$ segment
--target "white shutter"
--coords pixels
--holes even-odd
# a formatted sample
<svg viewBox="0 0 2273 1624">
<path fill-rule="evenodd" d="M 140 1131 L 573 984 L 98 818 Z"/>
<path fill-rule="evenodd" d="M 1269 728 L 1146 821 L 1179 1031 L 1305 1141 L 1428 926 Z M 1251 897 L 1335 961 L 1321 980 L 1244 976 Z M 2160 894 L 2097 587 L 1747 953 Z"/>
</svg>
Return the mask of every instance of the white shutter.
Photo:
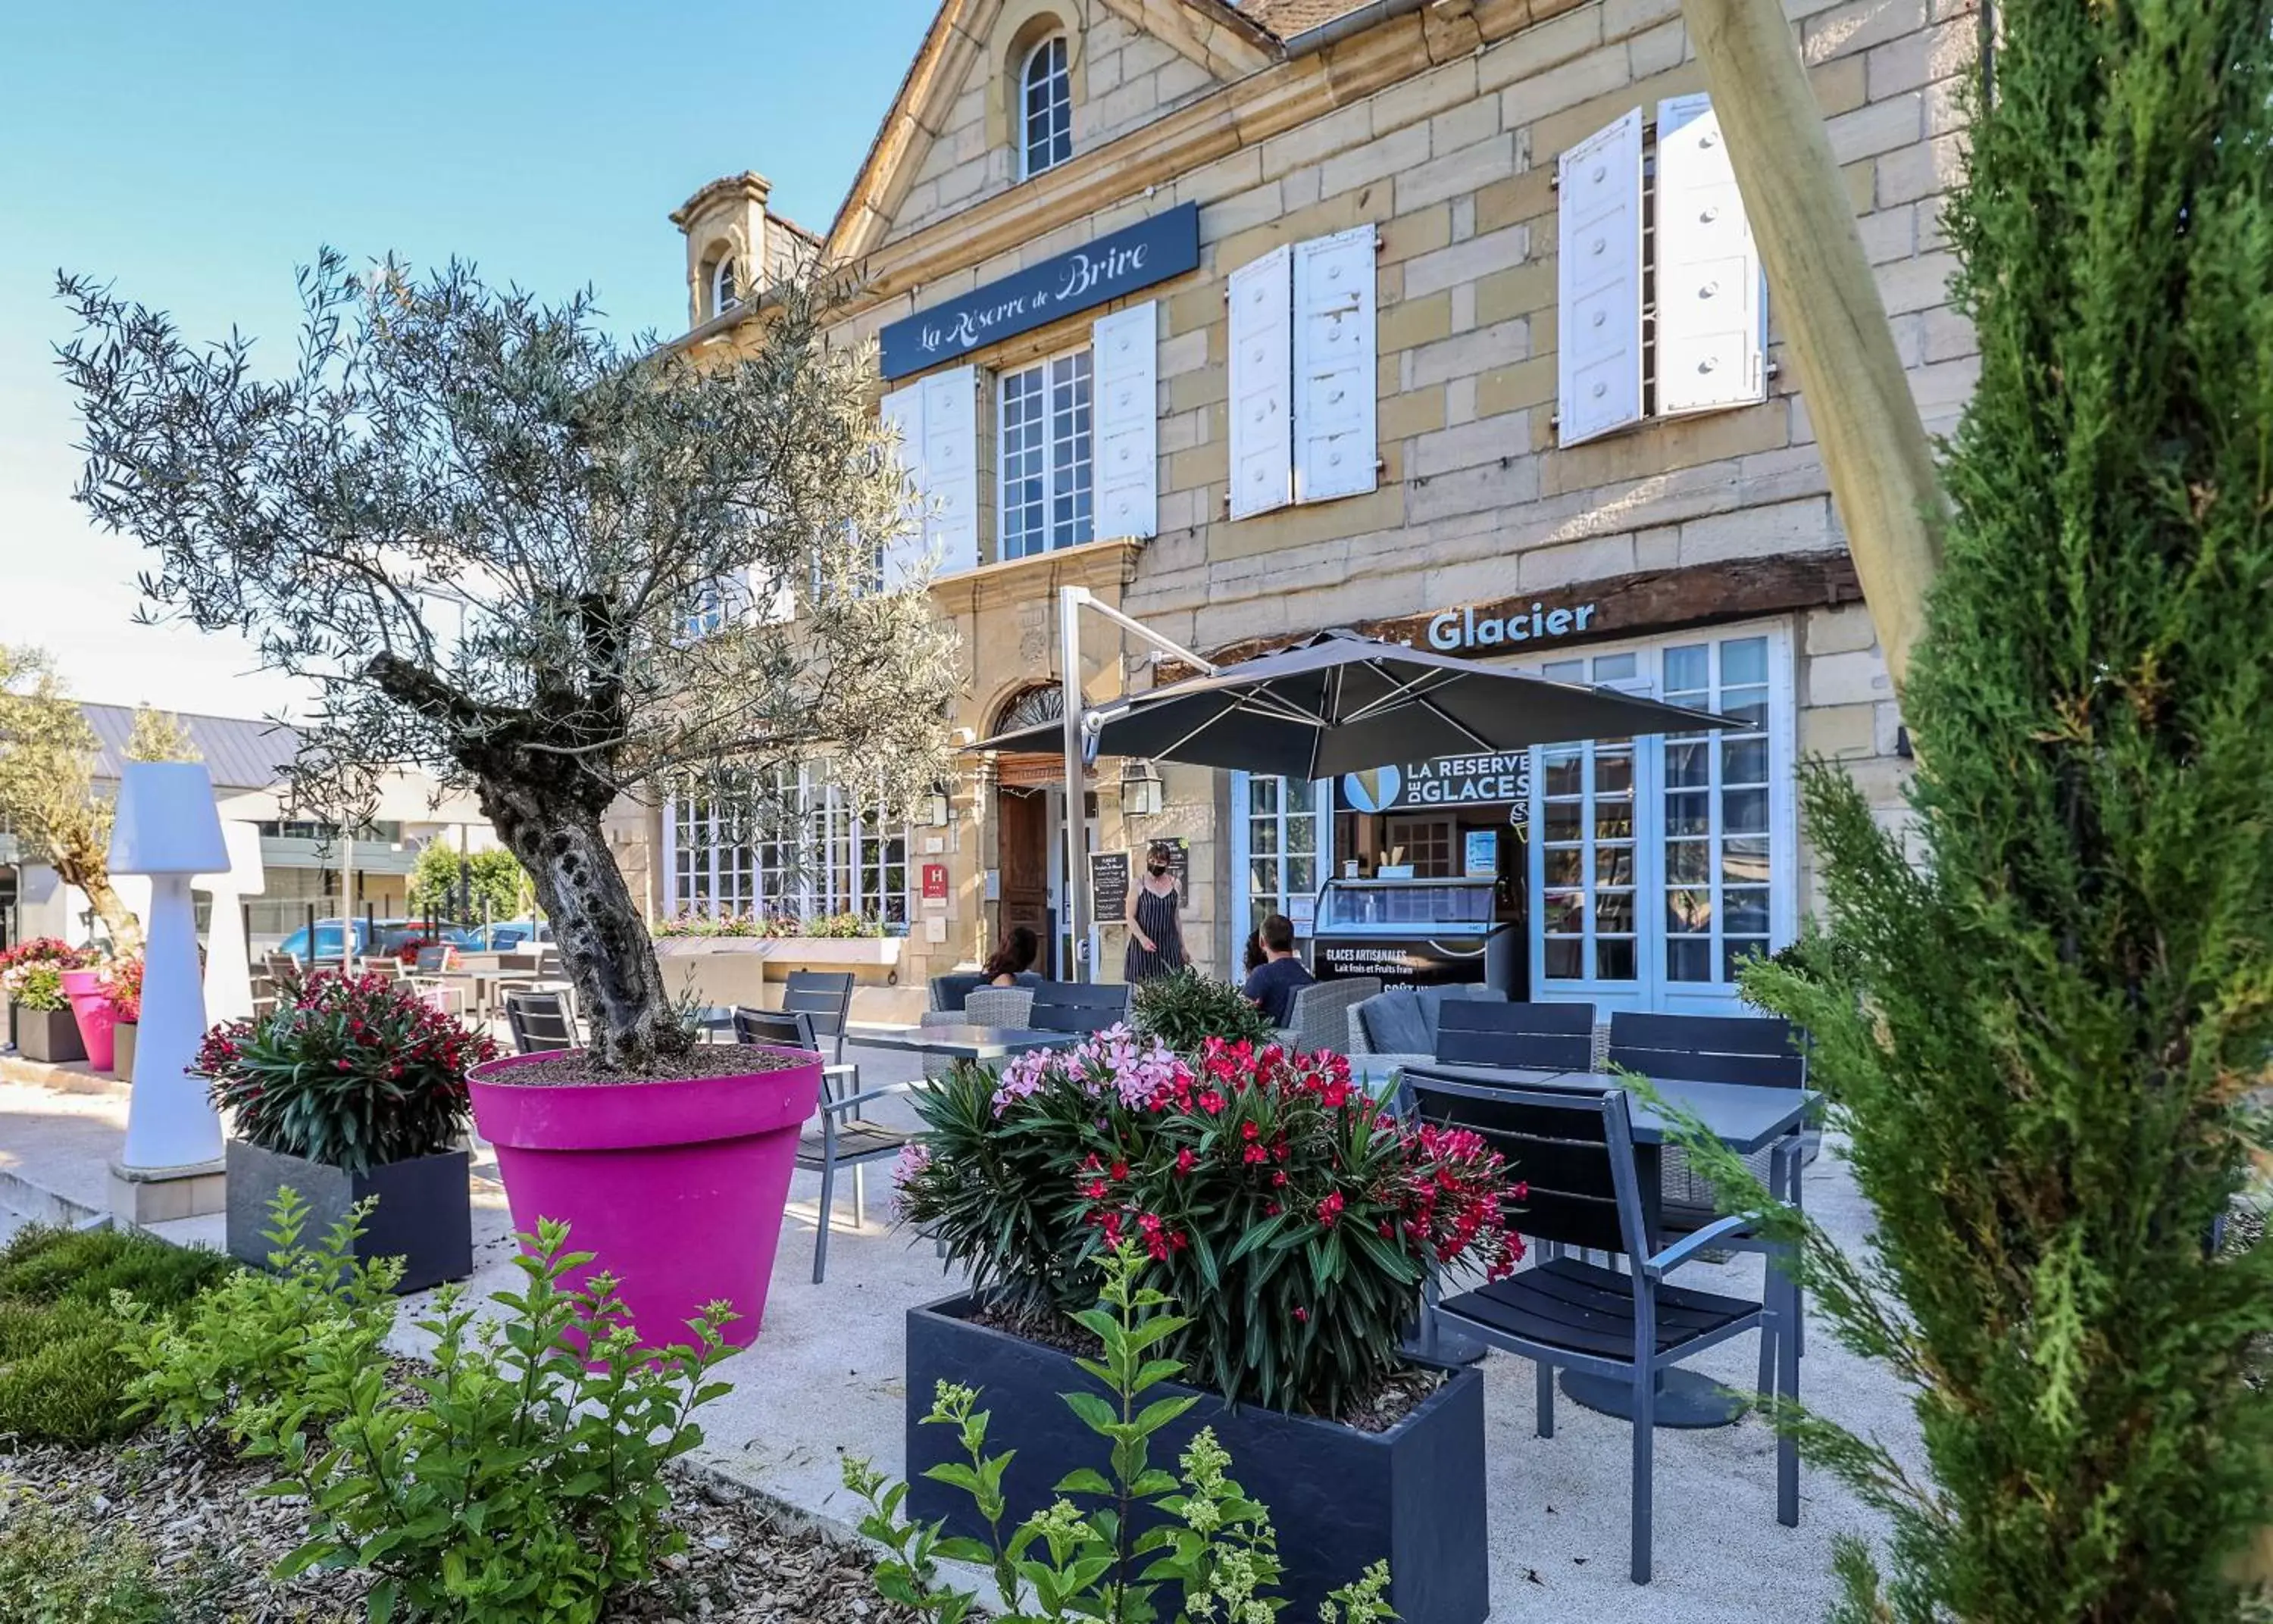
<svg viewBox="0 0 2273 1624">
<path fill-rule="evenodd" d="M 1156 303 L 1147 301 L 1096 320 L 1092 331 L 1097 467 L 1093 532 L 1098 538 L 1152 538 L 1158 530 L 1157 428 L 1158 424 L 1158 328 Z"/>
<path fill-rule="evenodd" d="M 1294 256 L 1294 500 L 1317 501 L 1369 492 L 1377 488 L 1376 376 L 1376 227 L 1369 225 L 1298 244 Z"/>
<path fill-rule="evenodd" d="M 795 617 L 796 600 L 792 584 L 786 577 L 770 574 L 762 565 L 754 565 L 746 572 L 747 602 L 753 605 L 757 619 L 766 624 L 784 624 Z"/>
<path fill-rule="evenodd" d="M 924 461 L 925 438 L 924 428 L 925 385 L 920 383 L 886 393 L 881 404 L 881 421 L 897 430 L 899 441 L 897 454 L 910 483 L 911 509 L 906 528 L 884 548 L 881 561 L 881 581 L 888 590 L 900 587 L 924 556 L 926 501 Z"/>
<path fill-rule="evenodd" d="M 924 537 L 936 573 L 943 575 L 972 569 L 978 565 L 977 370 L 968 364 L 923 380 L 923 454 L 922 487 L 927 503 Z"/>
<path fill-rule="evenodd" d="M 1639 108 L 1560 155 L 1558 161 L 1558 390 L 1559 443 L 1567 446 L 1636 423 L 1641 417 L 1641 115 Z"/>
<path fill-rule="evenodd" d="M 1230 516 L 1237 520 L 1285 505 L 1292 499 L 1292 251 L 1284 245 L 1231 273 L 1228 350 Z"/>
<path fill-rule="evenodd" d="M 1669 415 L 1736 406 L 1766 399 L 1766 299 L 1762 266 L 1710 98 L 1700 95 L 1666 101 L 1659 108 L 1655 208 L 1657 412 Z"/>
</svg>

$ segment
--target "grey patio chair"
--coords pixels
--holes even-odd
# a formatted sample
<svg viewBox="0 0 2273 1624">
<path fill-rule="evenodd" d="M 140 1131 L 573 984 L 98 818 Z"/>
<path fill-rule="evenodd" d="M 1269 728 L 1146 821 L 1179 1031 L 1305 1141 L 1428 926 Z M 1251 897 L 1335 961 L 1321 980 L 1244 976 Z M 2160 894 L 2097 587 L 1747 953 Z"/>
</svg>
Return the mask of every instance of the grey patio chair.
<svg viewBox="0 0 2273 1624">
<path fill-rule="evenodd" d="M 506 1016 L 516 1052 L 523 1054 L 563 1051 L 575 1047 L 578 1042 L 573 1021 L 558 993 L 519 992 L 507 995 L 505 1000 Z"/>
<path fill-rule="evenodd" d="M 1779 1017 L 1722 1017 L 1614 1011 L 1611 1019 L 1608 1064 L 1658 1081 L 1671 1080 L 1799 1089 L 1806 1085 L 1807 1066 L 1789 1020 Z M 1719 1206 L 1710 1184 L 1696 1173 L 1680 1148 L 1669 1147 L 1662 1166 L 1663 1223 L 1669 1232 L 1689 1232 L 1714 1223 Z M 1775 1151 L 1772 1147 L 1745 1157 L 1746 1165 L 1763 1182 L 1772 1182 Z M 1740 1231 L 1720 1242 L 1721 1250 L 1758 1250 L 1758 1239 Z M 1797 1165 L 1791 1167 L 1789 1187 L 1773 1192 L 1797 1206 L 1803 1200 Z M 1760 1381 L 1765 1386 L 1774 1348 L 1763 1343 Z M 1814 1149 L 1803 1136 L 1803 1162 Z M 1804 1323 L 1796 1328 L 1804 1352 Z"/>
<path fill-rule="evenodd" d="M 1085 984 L 1046 980 L 1034 986 L 1032 1004 L 1026 1020 L 1032 1029 L 1085 1033 L 1101 1030 L 1125 1022 L 1129 1018 L 1133 989 L 1128 984 Z"/>
<path fill-rule="evenodd" d="M 1721 1219 L 1660 1248 L 1656 1147 L 1634 1144 L 1625 1092 L 1461 1084 L 1422 1074 L 1408 1078 L 1422 1120 L 1472 1129 L 1512 1159 L 1530 1185 L 1519 1224 L 1525 1233 L 1566 1250 L 1621 1252 L 1634 1261 L 1630 1274 L 1559 1254 L 1504 1279 L 1440 1301 L 1429 1311 L 1437 1324 L 1534 1361 L 1538 1435 L 1554 1436 L 1555 1372 L 1566 1369 L 1624 1382 L 1630 1388 L 1632 1463 L 1630 1575 L 1638 1585 L 1651 1580 L 1655 1385 L 1658 1375 L 1723 1342 L 1754 1329 L 1768 1336 L 1792 1310 L 1794 1289 L 1770 1275 L 1772 1300 L 1759 1302 L 1669 1285 L 1666 1275 L 1742 1225 L 1741 1218 Z M 1796 1527 L 1798 1515 L 1797 1440 L 1787 1432 L 1776 1442 L 1778 1522 Z M 1797 1343 L 1788 1343 L 1777 1375 L 1783 1400 L 1798 1399 Z"/>
<path fill-rule="evenodd" d="M 1595 1010 L 1591 1003 L 1520 1003 L 1468 999 L 1446 1001 L 1438 1012 L 1434 1059 L 1444 1063 L 1557 1071 L 1591 1070 Z"/>
<path fill-rule="evenodd" d="M 825 1069 L 834 1077 L 834 1087 L 840 1092 L 859 1093 L 859 1067 L 845 1064 L 845 1022 L 852 1019 L 852 973 L 848 969 L 790 969 L 789 979 L 782 987 L 782 1008 L 791 1015 L 804 1015 L 813 1027 Z M 855 1170 L 855 1205 L 866 1193 L 859 1186 L 859 1170 Z"/>
<path fill-rule="evenodd" d="M 1347 1052 L 1348 1012 L 1354 1006 L 1382 990 L 1378 977 L 1352 977 L 1317 981 L 1296 989 L 1290 1004 L 1287 1026 L 1276 1029 L 1275 1037 L 1282 1045 L 1304 1053 L 1325 1051 Z"/>
<path fill-rule="evenodd" d="M 865 1092 L 845 1086 L 845 1076 L 852 1068 L 823 1066 L 818 1105 L 819 1123 L 800 1132 L 796 1166 L 821 1174 L 813 1283 L 823 1283 L 830 1235 L 836 1169 L 850 1166 L 855 1177 L 856 1209 L 853 1226 L 857 1232 L 865 1226 L 865 1214 L 859 1204 L 862 1171 L 867 1163 L 896 1154 L 919 1135 L 868 1122 L 861 1114 L 866 1104 L 904 1089 L 907 1085 L 892 1085 Z M 809 1013 L 737 1008 L 733 1018 L 737 1040 L 824 1052 Z"/>
</svg>

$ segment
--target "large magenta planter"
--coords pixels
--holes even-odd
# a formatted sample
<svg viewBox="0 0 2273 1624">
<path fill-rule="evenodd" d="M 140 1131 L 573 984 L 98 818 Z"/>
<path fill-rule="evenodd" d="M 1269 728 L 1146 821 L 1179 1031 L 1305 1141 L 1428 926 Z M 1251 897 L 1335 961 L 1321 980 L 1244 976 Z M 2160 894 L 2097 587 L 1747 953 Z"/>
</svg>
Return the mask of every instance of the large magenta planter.
<svg viewBox="0 0 2273 1624">
<path fill-rule="evenodd" d="M 514 1068 L 552 1056 L 514 1056 L 477 1066 L 469 1074 L 477 1130 L 495 1146 L 515 1228 L 532 1234 L 540 1217 L 567 1223 L 572 1249 L 596 1254 L 590 1269 L 615 1275 L 630 1319 L 649 1347 L 690 1340 L 686 1323 L 713 1300 L 727 1299 L 740 1316 L 724 1330 L 728 1343 L 746 1347 L 760 1329 L 801 1126 L 818 1105 L 821 1060 L 816 1054 L 786 1050 L 799 1064 L 751 1074 L 595 1085 L 512 1085 L 497 1081 Z"/>
<path fill-rule="evenodd" d="M 96 1071 L 113 1071 L 116 1060 L 114 1034 L 116 1010 L 102 985 L 101 971 L 85 969 L 63 971 L 60 983 L 70 1001 L 89 1066 Z"/>
</svg>

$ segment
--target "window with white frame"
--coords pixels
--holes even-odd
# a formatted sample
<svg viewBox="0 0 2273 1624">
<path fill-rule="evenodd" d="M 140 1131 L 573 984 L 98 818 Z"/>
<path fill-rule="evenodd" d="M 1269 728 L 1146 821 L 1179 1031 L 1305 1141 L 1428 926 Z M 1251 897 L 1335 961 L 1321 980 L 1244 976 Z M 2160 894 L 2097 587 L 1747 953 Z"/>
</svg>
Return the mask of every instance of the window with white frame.
<svg viewBox="0 0 2273 1624">
<path fill-rule="evenodd" d="M 739 306 L 743 297 L 738 263 L 731 256 L 720 258 L 713 268 L 710 287 L 710 311 L 713 316 L 722 315 Z"/>
<path fill-rule="evenodd" d="M 1790 649 L 1785 632 L 1747 629 L 1729 634 L 1702 634 L 1542 664 L 1542 676 L 1631 688 L 1739 722 L 1734 729 L 1543 747 L 1536 752 L 1530 827 L 1534 996 L 1589 998 L 1615 1007 L 1680 1007 L 1733 1011 L 1737 968 L 1745 957 L 1769 953 L 1792 938 L 1797 924 Z"/>
<path fill-rule="evenodd" d="M 778 768 L 762 787 L 726 788 L 673 799 L 667 825 L 671 840 L 669 911 L 702 915 L 783 914 L 808 918 L 852 912 L 904 927 L 908 913 L 908 834 L 904 826 L 886 820 L 874 797 L 859 797 L 822 764 Z"/>
<path fill-rule="evenodd" d="M 1066 161 L 1071 155 L 1071 98 L 1069 44 L 1065 36 L 1058 34 L 1041 41 L 1027 56 L 1020 75 L 1020 148 L 1022 177 L 1031 177 Z"/>
<path fill-rule="evenodd" d="M 1084 543 L 1093 538 L 1093 424 L 1091 352 L 1085 348 L 1003 374 L 999 380 L 1000 558 L 1009 559 Z"/>
<path fill-rule="evenodd" d="M 1237 774 L 1232 789 L 1237 811 L 1235 865 L 1242 879 L 1247 901 L 1245 929 L 1254 931 L 1272 913 L 1285 914 L 1295 921 L 1299 935 L 1308 936 L 1320 880 L 1320 864 L 1324 844 L 1326 797 L 1318 784 L 1306 780 Z"/>
</svg>

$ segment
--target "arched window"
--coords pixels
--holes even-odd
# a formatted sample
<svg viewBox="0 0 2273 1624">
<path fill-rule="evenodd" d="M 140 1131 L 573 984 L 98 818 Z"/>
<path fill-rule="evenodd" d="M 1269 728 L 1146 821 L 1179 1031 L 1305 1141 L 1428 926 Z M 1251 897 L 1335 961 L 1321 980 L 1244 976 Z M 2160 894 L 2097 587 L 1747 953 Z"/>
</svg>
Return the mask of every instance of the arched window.
<svg viewBox="0 0 2273 1624">
<path fill-rule="evenodd" d="M 741 303 L 741 291 L 737 264 L 731 257 L 722 256 L 716 262 L 712 271 L 710 283 L 710 301 L 712 316 L 722 315 L 737 307 Z"/>
<path fill-rule="evenodd" d="M 1022 176 L 1031 177 L 1067 161 L 1071 155 L 1070 86 L 1068 41 L 1063 34 L 1054 34 L 1038 44 L 1026 57 L 1020 76 Z"/>
</svg>

